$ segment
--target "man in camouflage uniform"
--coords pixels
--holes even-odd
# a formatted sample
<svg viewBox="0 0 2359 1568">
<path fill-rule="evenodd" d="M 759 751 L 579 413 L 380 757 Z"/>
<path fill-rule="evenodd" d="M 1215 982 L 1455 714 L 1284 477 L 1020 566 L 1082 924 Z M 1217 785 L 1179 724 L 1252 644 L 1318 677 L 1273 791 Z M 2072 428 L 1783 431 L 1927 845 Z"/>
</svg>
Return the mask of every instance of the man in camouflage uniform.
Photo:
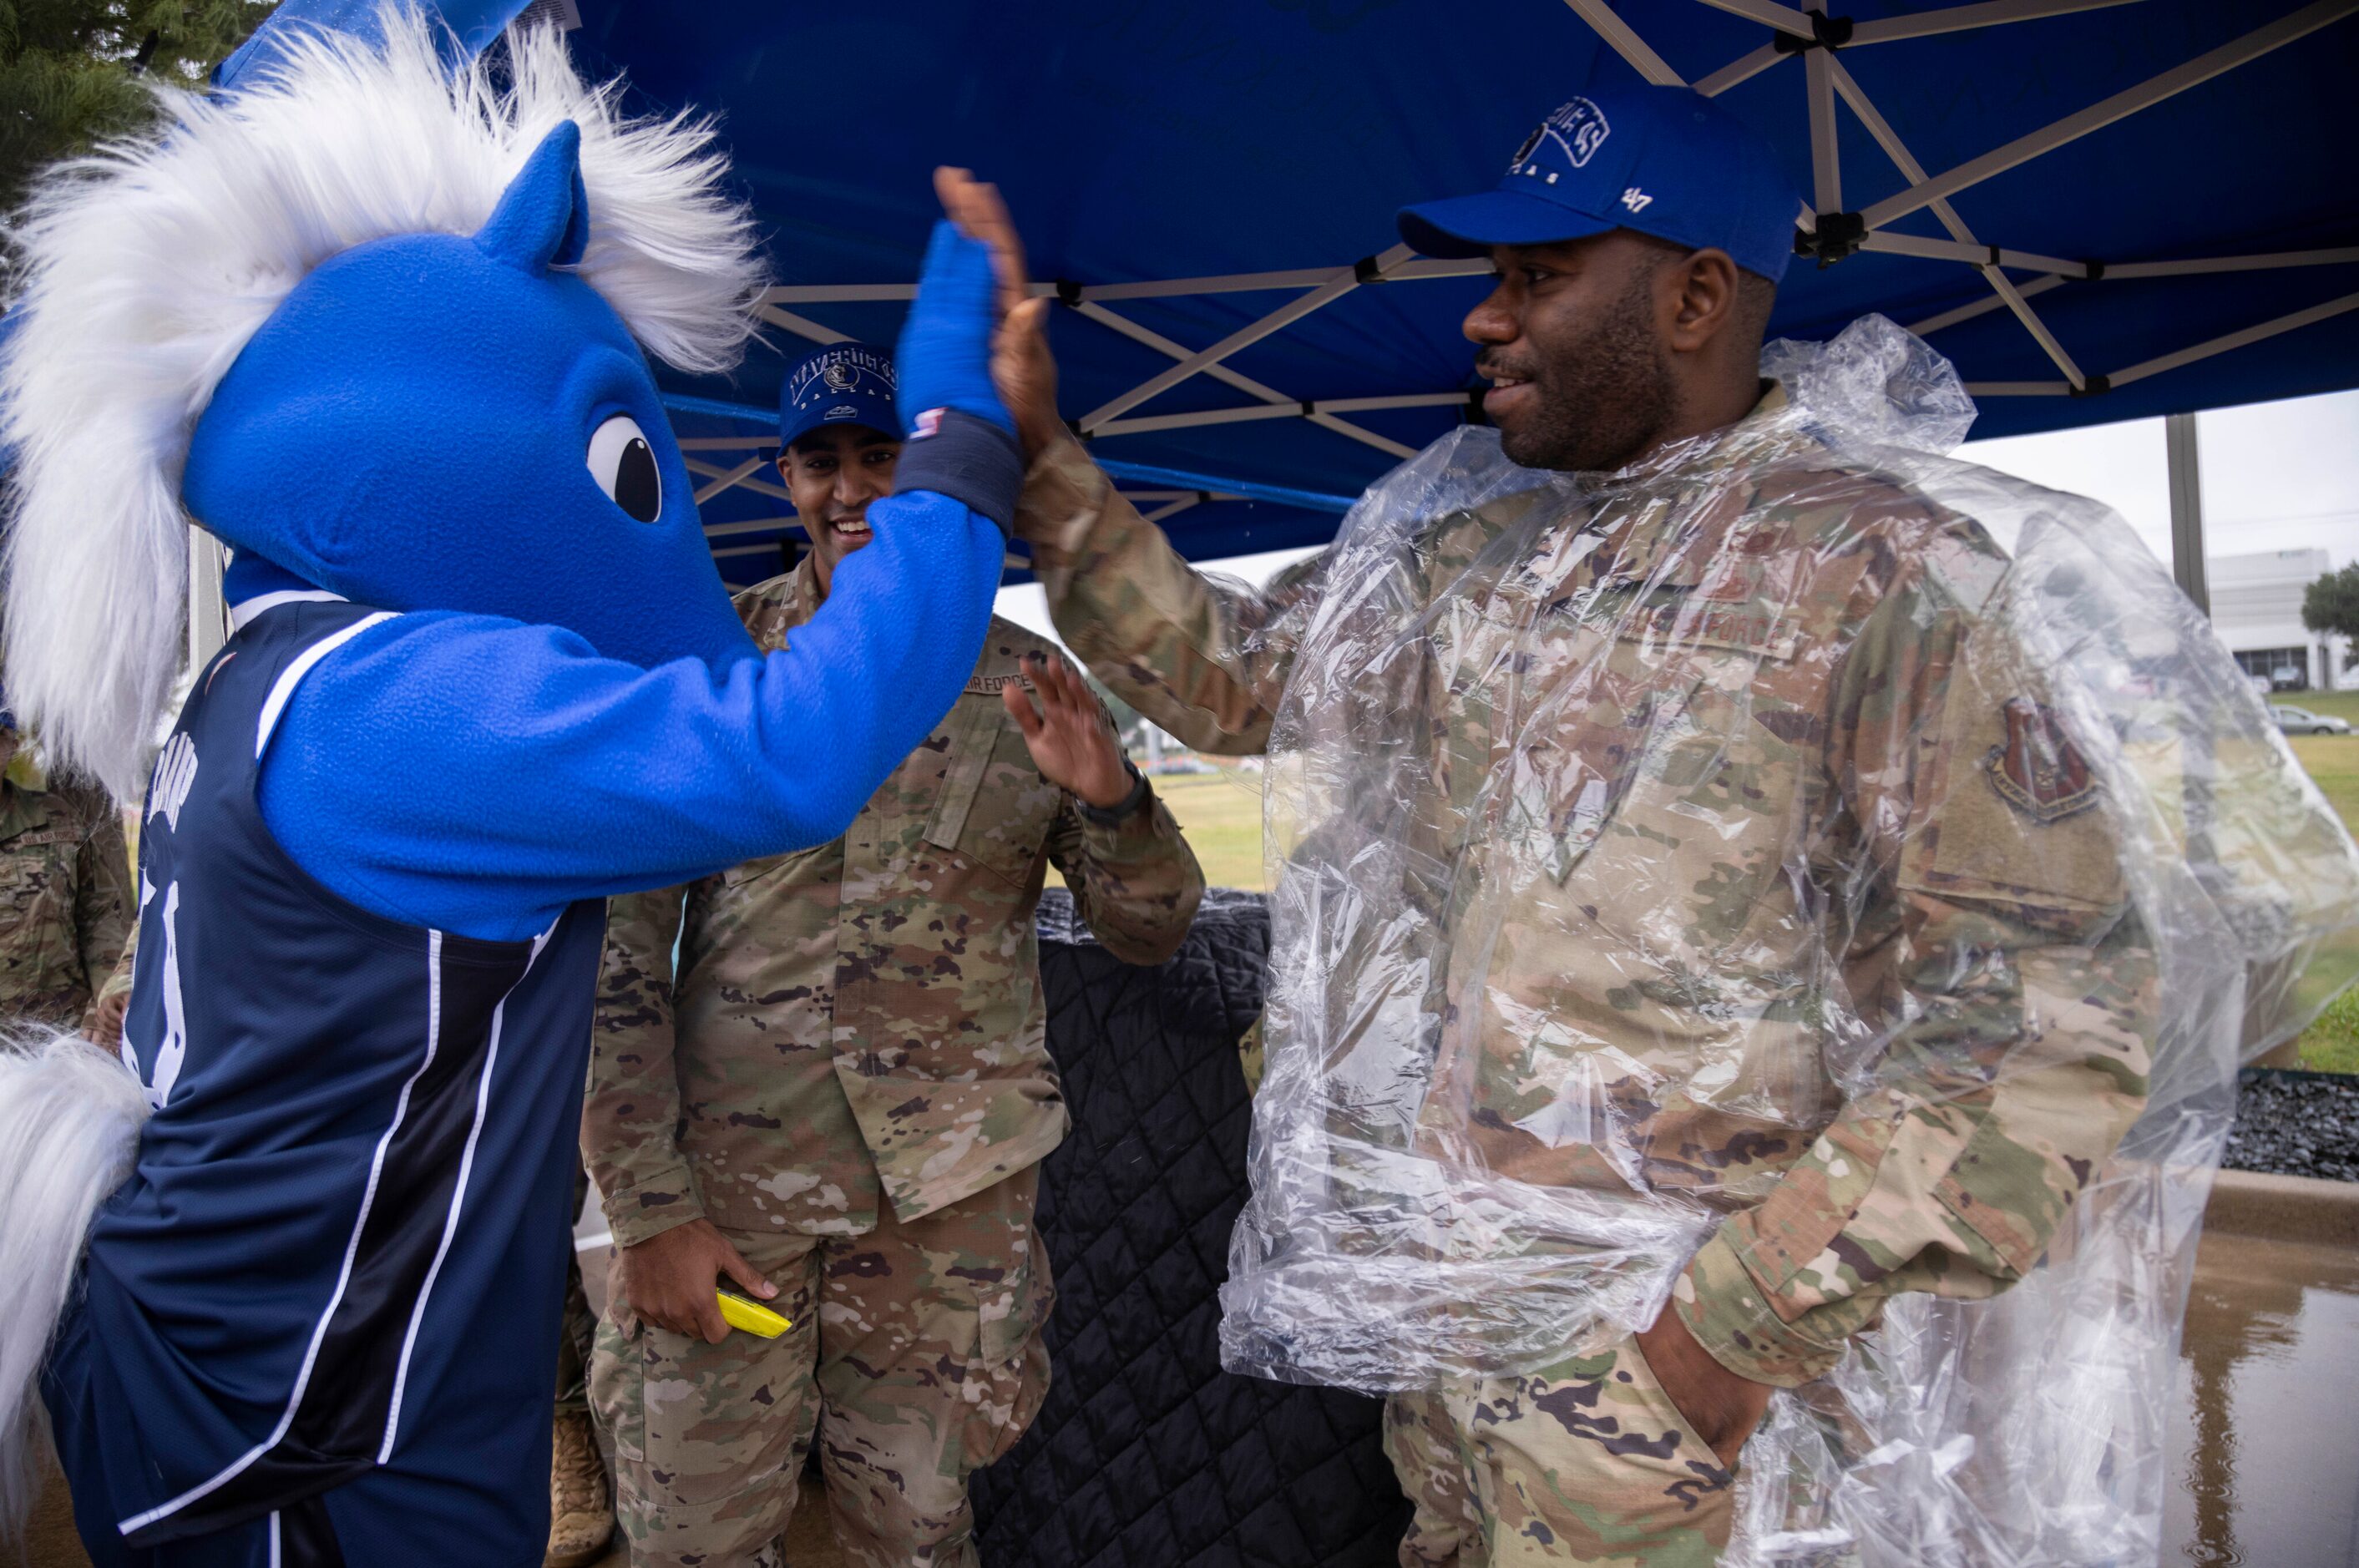
<svg viewBox="0 0 2359 1568">
<path fill-rule="evenodd" d="M 1538 822 L 1563 824 L 1548 874 L 1496 892 L 1489 923 L 1447 945 L 1447 1016 L 1478 1008 L 1476 1029 L 1445 1031 L 1430 1095 L 1416 1137 L 1471 1149 L 1489 1172 L 1530 1185 L 1687 1193 L 1727 1216 L 1684 1269 L 1650 1329 L 1533 1375 L 1464 1378 L 1388 1401 L 1386 1447 L 1417 1508 L 1402 1563 L 1706 1564 L 1729 1540 L 1735 1461 L 1775 1388 L 1811 1384 L 1900 1290 L 1985 1298 L 2020 1279 L 2143 1104 L 2157 992 L 2151 945 L 2128 905 L 2109 818 L 2010 637 L 1976 616 L 2005 557 L 1977 525 L 1814 446 L 1756 367 L 1795 204 L 1756 137 L 1685 89 L 1632 87 L 1573 100 L 1519 149 L 1502 191 L 1408 210 L 1401 230 L 1421 251 L 1495 259 L 1498 286 L 1465 320 L 1506 455 L 1528 467 L 1636 475 L 1537 518 L 1531 495 L 1423 526 L 1395 566 L 1408 606 L 1446 603 L 1395 702 L 1430 750 L 1389 818 L 1443 866 Z M 1187 744 L 1217 754 L 1262 752 L 1333 550 L 1250 593 L 1195 573 L 1069 440 L 1035 460 L 1018 516 L 1060 633 L 1116 693 Z M 1874 1092 L 1848 1101 L 1810 1036 L 1810 951 L 1839 956 L 1849 1002 L 1886 1038 Z M 1560 1086 L 1586 1072 L 1599 1083 L 1602 1133 L 1553 1133 L 1544 1120 Z M 1053 409 L 1054 368 L 1041 341 L 1003 387 L 1021 423 Z M 1484 781 L 1516 765 L 1526 787 L 1599 785 L 1599 800 L 1484 797 Z M 1020 255 L 996 199 L 975 190 L 963 221 Z M 1513 528 L 1531 529 L 1521 559 L 1477 558 Z M 1336 1007 L 1353 1005 L 1352 953 L 1335 954 Z M 1711 1048 L 1725 1092 L 1690 1094 Z M 1529 693 L 1582 693 L 1534 720 Z"/>
<path fill-rule="evenodd" d="M 80 1030 L 110 1050 L 119 1037 L 128 981 L 117 988 L 108 985 L 129 941 L 133 919 L 129 863 L 121 817 L 103 794 L 83 786 L 49 781 L 7 716 L 0 713 L 0 1023 L 34 1022 Z"/>
<path fill-rule="evenodd" d="M 1121 753 L 1102 707 L 1049 644 L 1006 621 L 995 621 L 967 693 L 835 843 L 613 906 L 584 1127 L 584 1149 L 620 1250 L 594 1360 L 593 1399 L 615 1457 L 619 1511 L 635 1564 L 772 1563 L 815 1432 L 839 1541 L 869 1568 L 973 1563 L 966 1476 L 1013 1445 L 1046 1392 L 1049 1268 L 1031 1226 L 1038 1162 L 1063 1137 L 1067 1115 L 1045 1040 L 1033 916 L 1049 865 L 1057 866 L 1101 942 L 1131 963 L 1159 963 L 1180 944 L 1201 891 L 1201 876 L 1174 822 Z M 867 536 L 865 506 L 890 492 L 897 440 L 888 359 L 850 343 L 815 353 L 788 374 L 779 466 L 814 546 L 798 569 L 740 595 L 748 629 L 766 650 L 786 645 Z M 793 1325 L 772 1342 L 725 1329 L 713 1303 L 716 1275 L 783 1313 Z"/>
</svg>

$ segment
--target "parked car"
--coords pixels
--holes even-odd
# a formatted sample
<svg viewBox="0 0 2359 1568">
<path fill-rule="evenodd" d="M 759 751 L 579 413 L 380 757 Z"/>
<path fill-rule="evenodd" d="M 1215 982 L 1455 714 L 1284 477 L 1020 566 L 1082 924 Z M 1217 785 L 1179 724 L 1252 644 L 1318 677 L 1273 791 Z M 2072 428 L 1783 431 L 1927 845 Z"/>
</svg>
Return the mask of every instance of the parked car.
<svg viewBox="0 0 2359 1568">
<path fill-rule="evenodd" d="M 2304 689 L 2307 685 L 2307 671 L 2299 666 L 2288 664 L 2277 666 L 2271 672 L 2270 679 L 2273 689 L 2280 691 Z"/>
<path fill-rule="evenodd" d="M 2288 735 L 2347 735 L 2352 733 L 2350 724 L 2342 718 L 2318 714 L 2304 709 L 2286 704 L 2271 704 L 2271 713 L 2281 731 Z"/>
<path fill-rule="evenodd" d="M 2274 689 L 2268 677 L 2256 673 L 2249 673 L 2247 677 L 2251 688 L 2257 693 L 2266 697 L 2273 692 Z"/>
</svg>

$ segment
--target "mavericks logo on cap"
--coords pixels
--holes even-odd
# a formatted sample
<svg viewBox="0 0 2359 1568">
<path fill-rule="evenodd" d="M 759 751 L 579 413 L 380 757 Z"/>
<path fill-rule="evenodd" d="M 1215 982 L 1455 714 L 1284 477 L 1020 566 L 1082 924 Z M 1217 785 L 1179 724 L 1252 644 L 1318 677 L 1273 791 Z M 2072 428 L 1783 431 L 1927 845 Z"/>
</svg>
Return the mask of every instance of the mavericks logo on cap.
<svg viewBox="0 0 2359 1568">
<path fill-rule="evenodd" d="M 897 382 L 891 361 L 883 354 L 861 344 L 846 343 L 821 350 L 799 365 L 789 373 L 788 400 L 797 407 L 807 407 L 830 395 L 857 394 L 889 398 L 895 395 Z"/>
<path fill-rule="evenodd" d="M 1610 133 L 1610 126 L 1602 110 L 1593 101 L 1578 96 L 1552 112 L 1525 140 L 1511 161 L 1509 174 L 1520 169 L 1545 140 L 1554 142 L 1573 169 L 1582 168 L 1591 160 Z"/>
</svg>

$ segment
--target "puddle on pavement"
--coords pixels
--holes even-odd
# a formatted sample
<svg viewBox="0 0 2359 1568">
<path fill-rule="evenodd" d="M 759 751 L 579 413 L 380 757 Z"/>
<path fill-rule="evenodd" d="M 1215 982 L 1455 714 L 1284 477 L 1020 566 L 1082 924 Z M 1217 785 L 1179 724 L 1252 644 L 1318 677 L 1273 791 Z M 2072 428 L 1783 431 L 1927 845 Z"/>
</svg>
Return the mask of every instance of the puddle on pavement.
<svg viewBox="0 0 2359 1568">
<path fill-rule="evenodd" d="M 2359 1562 L 2359 1253 L 2213 1232 L 2202 1239 L 2175 1387 L 2171 1474 L 2166 1508 L 2164 1563 L 2282 1568 L 2346 1568 Z"/>
</svg>

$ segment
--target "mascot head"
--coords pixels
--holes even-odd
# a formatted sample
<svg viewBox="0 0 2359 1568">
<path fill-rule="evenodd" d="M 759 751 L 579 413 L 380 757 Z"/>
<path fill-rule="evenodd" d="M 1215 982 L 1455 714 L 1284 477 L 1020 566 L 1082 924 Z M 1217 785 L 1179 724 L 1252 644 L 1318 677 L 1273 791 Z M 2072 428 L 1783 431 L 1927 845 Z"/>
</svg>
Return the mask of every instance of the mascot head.
<svg viewBox="0 0 2359 1568">
<path fill-rule="evenodd" d="M 376 40 L 301 36 L 227 99 L 168 93 L 168 125 L 156 138 L 115 146 L 49 176 L 17 229 L 18 295 L 0 352 L 0 441 L 15 450 L 7 578 L 9 693 L 52 757 L 132 800 L 182 646 L 190 522 L 318 587 L 388 610 L 452 609 L 567 626 L 603 655 L 648 666 L 684 657 L 718 664 L 752 653 L 712 565 L 645 353 L 692 372 L 727 368 L 750 334 L 760 282 L 747 215 L 718 190 L 724 169 L 702 124 L 623 120 L 615 83 L 584 85 L 550 29 L 511 35 L 504 82 L 482 63 L 451 66 L 415 12 L 387 9 Z"/>
</svg>

